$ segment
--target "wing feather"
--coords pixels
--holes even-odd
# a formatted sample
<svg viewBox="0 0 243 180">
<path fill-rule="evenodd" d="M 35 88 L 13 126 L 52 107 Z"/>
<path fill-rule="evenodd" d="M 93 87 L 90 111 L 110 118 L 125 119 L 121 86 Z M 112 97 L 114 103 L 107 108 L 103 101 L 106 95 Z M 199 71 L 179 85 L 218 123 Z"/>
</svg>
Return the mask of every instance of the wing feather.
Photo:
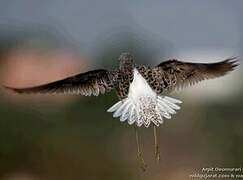
<svg viewBox="0 0 243 180">
<path fill-rule="evenodd" d="M 152 70 L 159 72 L 155 74 L 158 76 L 159 75 L 164 77 L 155 77 L 158 78 L 156 79 L 161 78 L 161 81 L 167 81 L 165 82 L 161 82 L 161 85 L 162 83 L 164 89 L 169 90 L 173 90 L 177 88 L 181 88 L 185 87 L 189 85 L 194 85 L 194 84 L 206 79 L 211 79 L 222 76 L 233 70 L 234 70 L 235 67 L 239 65 L 238 62 L 237 57 L 232 57 L 223 61 L 214 63 L 196 63 L 184 62 L 176 60 L 169 60 L 161 63 Z"/>
<path fill-rule="evenodd" d="M 93 95 L 98 96 L 99 94 L 103 94 L 113 89 L 116 81 L 115 75 L 116 73 L 101 69 L 99 70 L 95 70 L 82 73 L 60 80 L 45 84 L 38 86 L 23 88 L 17 88 L 6 86 L 4 87 L 18 93 L 57 93 L 62 94 L 60 93 L 69 94 L 80 94 L 85 96 L 89 96 Z"/>
</svg>

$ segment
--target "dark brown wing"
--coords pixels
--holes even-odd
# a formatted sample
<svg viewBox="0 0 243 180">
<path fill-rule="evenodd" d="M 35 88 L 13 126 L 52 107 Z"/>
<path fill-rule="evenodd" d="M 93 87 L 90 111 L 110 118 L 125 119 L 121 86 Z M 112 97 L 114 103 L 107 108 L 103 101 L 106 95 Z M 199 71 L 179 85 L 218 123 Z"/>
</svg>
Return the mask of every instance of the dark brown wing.
<svg viewBox="0 0 243 180">
<path fill-rule="evenodd" d="M 58 93 L 75 94 L 79 94 L 87 96 L 94 95 L 96 96 L 100 94 L 104 94 L 105 92 L 109 91 L 114 88 L 115 80 L 116 82 L 115 74 L 114 72 L 110 72 L 106 70 L 102 70 L 87 71 L 89 72 L 79 74 L 60 80 L 46 84 L 38 86 L 25 88 L 17 88 L 9 87 L 5 86 L 6 88 L 14 91 L 18 93 Z"/>
<path fill-rule="evenodd" d="M 232 57 L 220 62 L 214 63 L 194 63 L 184 62 L 176 60 L 171 60 L 164 62 L 160 63 L 159 65 L 154 68 L 154 70 L 159 72 L 158 73 L 163 77 L 160 77 L 162 82 L 161 83 L 166 90 L 175 90 L 173 89 L 184 87 L 188 85 L 192 85 L 196 83 L 206 79 L 210 79 L 222 76 L 233 70 L 238 65 L 237 63 L 238 61 L 236 57 Z"/>
</svg>

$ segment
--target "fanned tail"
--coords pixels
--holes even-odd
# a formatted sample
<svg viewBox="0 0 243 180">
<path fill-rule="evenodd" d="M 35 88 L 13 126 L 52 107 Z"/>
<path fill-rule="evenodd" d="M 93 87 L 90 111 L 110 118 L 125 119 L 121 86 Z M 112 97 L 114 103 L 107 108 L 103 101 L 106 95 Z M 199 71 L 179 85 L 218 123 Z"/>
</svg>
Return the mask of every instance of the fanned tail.
<svg viewBox="0 0 243 180">
<path fill-rule="evenodd" d="M 135 102 L 131 99 L 129 98 L 119 101 L 107 110 L 107 112 L 111 112 L 113 113 L 113 117 L 120 117 L 120 121 L 123 122 L 127 120 L 130 125 L 134 124 L 136 121 L 136 125 L 140 127 L 141 126 L 143 125 L 148 128 L 151 123 L 151 122 L 157 126 L 158 126 L 163 123 L 163 118 L 170 119 L 173 114 L 176 114 L 176 111 L 180 109 L 180 106 L 177 105 L 183 102 L 179 100 L 171 97 L 165 96 L 157 96 L 156 100 L 151 98 L 152 97 L 141 97 L 139 101 Z"/>
</svg>

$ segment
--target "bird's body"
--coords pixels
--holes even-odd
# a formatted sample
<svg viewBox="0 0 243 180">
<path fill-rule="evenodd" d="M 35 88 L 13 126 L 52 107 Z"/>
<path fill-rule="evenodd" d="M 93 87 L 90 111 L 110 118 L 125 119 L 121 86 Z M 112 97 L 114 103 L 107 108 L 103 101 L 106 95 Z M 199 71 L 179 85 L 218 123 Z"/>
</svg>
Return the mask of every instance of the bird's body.
<svg viewBox="0 0 243 180">
<path fill-rule="evenodd" d="M 131 82 L 129 82 L 128 90 L 125 90 L 126 94 L 123 94 L 122 99 L 110 108 L 107 112 L 114 112 L 113 117 L 120 117 L 120 121 L 122 122 L 127 120 L 130 125 L 134 123 L 139 127 L 143 125 L 148 128 L 152 121 L 152 123 L 157 126 L 163 123 L 163 118 L 171 119 L 171 115 L 169 114 L 174 114 L 176 109 L 181 108 L 175 104 L 177 103 L 181 103 L 181 101 L 171 98 L 164 96 L 164 97 L 157 93 L 156 92 L 156 87 L 151 86 L 141 73 L 135 67 L 133 70 L 133 78 Z M 118 88 L 117 93 L 122 92 Z"/>
<path fill-rule="evenodd" d="M 116 91 L 119 101 L 110 108 L 109 107 L 108 112 L 114 112 L 113 117 L 119 117 L 122 122 L 127 121 L 130 125 L 135 124 L 137 145 L 138 147 L 138 156 L 141 161 L 143 170 L 145 166 L 140 148 L 136 126 L 143 126 L 148 127 L 153 124 L 155 141 L 155 151 L 156 159 L 159 159 L 159 152 L 157 136 L 157 127 L 163 123 L 164 118 L 168 119 L 181 108 L 177 105 L 183 102 L 179 100 L 171 97 L 163 96 L 176 89 L 179 89 L 188 85 L 192 85 L 198 82 L 206 79 L 210 79 L 222 76 L 231 71 L 238 65 L 236 58 L 229 58 L 223 61 L 215 63 L 192 63 L 175 60 L 169 60 L 161 63 L 154 67 L 149 67 L 142 65 L 135 65 L 133 56 L 128 53 L 122 53 L 119 59 L 119 68 L 111 71 L 102 69 L 90 71 L 73 76 L 57 81 L 38 86 L 26 88 L 19 88 L 5 87 L 19 93 L 53 93 L 78 94 L 86 96 L 103 94 L 112 90 L 113 89 Z"/>
<path fill-rule="evenodd" d="M 47 84 L 28 88 L 16 88 L 6 87 L 20 93 L 54 93 L 77 94 L 84 95 L 86 96 L 103 94 L 113 89 L 116 91 L 119 101 L 107 111 L 114 112 L 114 117 L 120 117 L 121 122 L 127 120 L 129 124 L 135 124 L 139 127 L 143 125 L 148 128 L 152 121 L 152 123 L 157 126 L 163 123 L 163 118 L 171 118 L 171 115 L 176 113 L 176 110 L 181 109 L 177 104 L 182 101 L 162 95 L 169 93 L 172 90 L 196 83 L 202 80 L 221 76 L 234 69 L 237 64 L 235 64 L 235 58 L 230 58 L 220 62 L 208 64 L 200 63 L 191 63 L 174 60 L 165 61 L 154 67 L 150 67 L 142 65 L 135 65 L 133 56 L 128 53 L 122 53 L 119 59 L 120 64 L 118 69 L 110 71 L 102 69 L 90 71 Z"/>
</svg>

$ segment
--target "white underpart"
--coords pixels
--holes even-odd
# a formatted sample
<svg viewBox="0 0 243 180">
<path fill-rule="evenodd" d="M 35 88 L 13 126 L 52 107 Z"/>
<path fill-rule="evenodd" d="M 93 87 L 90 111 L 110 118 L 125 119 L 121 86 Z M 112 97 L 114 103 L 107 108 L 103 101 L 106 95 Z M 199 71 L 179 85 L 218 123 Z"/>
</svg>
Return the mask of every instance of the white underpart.
<svg viewBox="0 0 243 180">
<path fill-rule="evenodd" d="M 106 111 L 110 112 L 114 112 L 112 117 L 120 117 L 120 121 L 123 122 L 127 120 L 130 125 L 136 122 L 136 125 L 140 127 L 143 125 L 148 128 L 152 121 L 154 125 L 158 126 L 163 123 L 163 118 L 171 119 L 171 115 L 176 114 L 176 110 L 178 110 L 181 108 L 177 104 L 183 103 L 182 101 L 166 96 L 161 96 L 156 94 L 147 82 L 138 71 L 137 69 L 134 69 L 134 77 L 132 82 L 130 85 L 129 90 L 128 97 L 118 102 Z"/>
</svg>

